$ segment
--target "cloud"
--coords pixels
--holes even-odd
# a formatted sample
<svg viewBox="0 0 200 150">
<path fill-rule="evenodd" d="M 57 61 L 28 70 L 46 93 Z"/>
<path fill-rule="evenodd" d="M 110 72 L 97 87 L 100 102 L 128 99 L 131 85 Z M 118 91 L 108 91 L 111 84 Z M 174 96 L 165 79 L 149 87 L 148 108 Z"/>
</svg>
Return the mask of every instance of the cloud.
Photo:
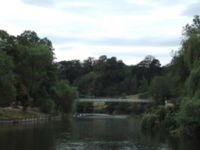
<svg viewBox="0 0 200 150">
<path fill-rule="evenodd" d="M 106 55 L 109 57 L 115 56 L 116 57 L 119 59 L 123 60 L 126 64 L 136 64 L 143 60 L 145 56 L 150 55 L 152 55 L 159 59 L 163 65 L 169 63 L 171 58 L 169 52 L 170 47 L 165 48 L 151 47 L 134 47 L 114 46 L 108 46 L 110 47 L 104 46 L 83 46 L 76 44 L 75 45 L 70 48 L 70 47 L 63 48 L 65 47 L 64 45 L 62 49 L 63 50 L 59 50 L 62 48 L 58 47 L 56 48 L 55 53 L 58 59 L 56 60 L 58 61 L 65 60 L 69 60 L 78 59 L 82 61 L 85 59 L 87 59 L 89 56 L 97 58 L 102 55 Z"/>
<path fill-rule="evenodd" d="M 125 15 L 130 14 L 128 15 L 134 14 L 135 15 L 146 14 L 153 10 L 153 8 L 151 5 L 145 4 L 139 4 L 127 1 L 128 0 L 83 0 L 78 0 L 74 1 L 68 0 L 22 0 L 22 2 L 29 5 L 34 5 L 42 7 L 51 7 L 55 9 L 61 9 L 66 12 L 73 13 L 81 15 L 103 15 L 106 13 L 118 15 Z"/>
<path fill-rule="evenodd" d="M 86 45 L 106 46 L 136 46 L 141 47 L 139 46 L 145 47 L 156 46 L 161 47 L 165 47 L 176 46 L 180 44 L 180 42 L 179 38 L 175 37 L 144 37 L 132 39 L 130 38 L 120 38 L 114 37 L 110 38 L 102 37 L 65 37 L 57 36 L 51 37 L 50 35 L 50 39 L 52 39 L 55 43 L 59 44 L 74 43 L 80 43 Z"/>
<path fill-rule="evenodd" d="M 153 37 L 144 37 L 136 39 L 120 38 L 111 38 L 99 39 L 91 41 L 91 43 L 95 44 L 96 45 L 108 45 L 112 46 L 116 45 L 117 47 L 117 45 L 122 46 L 162 46 L 160 47 L 165 46 L 174 46 L 178 44 L 180 42 L 175 38 L 169 38 Z"/>
<path fill-rule="evenodd" d="M 187 7 L 186 8 L 182 13 L 182 15 L 186 16 L 190 16 L 199 15 L 200 13 L 200 2 L 196 3 L 194 3 L 190 5 Z"/>
<path fill-rule="evenodd" d="M 54 0 L 22 0 L 22 2 L 26 3 L 24 4 L 34 5 L 38 6 L 47 7 L 55 5 L 55 4 Z"/>
<path fill-rule="evenodd" d="M 11 34 L 19 34 L 25 30 L 34 30 L 41 37 L 46 37 L 51 40 L 55 49 L 56 56 L 58 60 L 69 59 L 84 59 L 90 56 L 98 57 L 99 55 L 106 54 L 115 56 L 130 64 L 142 59 L 149 54 L 153 55 L 161 59 L 162 62 L 166 62 L 171 58 L 169 53 L 172 49 L 177 50 L 181 40 L 180 38 L 183 26 L 192 20 L 191 16 L 197 13 L 199 14 L 199 8 L 200 6 L 198 0 L 162 0 L 160 1 L 150 0 L 72 0 L 6 0 L 0 4 L 0 20 L 1 28 L 8 31 Z"/>
</svg>

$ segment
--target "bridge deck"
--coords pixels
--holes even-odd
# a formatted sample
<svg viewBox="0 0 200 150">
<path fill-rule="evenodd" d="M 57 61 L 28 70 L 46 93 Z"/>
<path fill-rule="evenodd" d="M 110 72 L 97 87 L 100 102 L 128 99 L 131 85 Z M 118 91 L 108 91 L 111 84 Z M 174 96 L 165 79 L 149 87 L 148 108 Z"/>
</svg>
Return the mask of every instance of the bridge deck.
<svg viewBox="0 0 200 150">
<path fill-rule="evenodd" d="M 81 98 L 80 97 L 79 102 L 122 102 L 137 103 L 149 103 L 154 102 L 152 100 L 144 99 L 129 99 L 115 98 Z"/>
</svg>

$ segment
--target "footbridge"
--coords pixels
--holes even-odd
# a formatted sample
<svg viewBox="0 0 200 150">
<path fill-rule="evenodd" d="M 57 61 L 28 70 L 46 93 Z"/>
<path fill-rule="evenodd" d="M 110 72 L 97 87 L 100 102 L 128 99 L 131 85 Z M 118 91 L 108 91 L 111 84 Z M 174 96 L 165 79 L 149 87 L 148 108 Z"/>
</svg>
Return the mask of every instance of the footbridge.
<svg viewBox="0 0 200 150">
<path fill-rule="evenodd" d="M 154 100 L 144 99 L 132 99 L 118 98 L 80 98 L 78 101 L 81 103 L 88 102 L 86 103 L 91 102 L 111 102 L 114 103 L 112 102 L 120 103 L 118 102 L 122 103 L 124 102 L 127 103 L 152 103 L 153 101 Z"/>
</svg>

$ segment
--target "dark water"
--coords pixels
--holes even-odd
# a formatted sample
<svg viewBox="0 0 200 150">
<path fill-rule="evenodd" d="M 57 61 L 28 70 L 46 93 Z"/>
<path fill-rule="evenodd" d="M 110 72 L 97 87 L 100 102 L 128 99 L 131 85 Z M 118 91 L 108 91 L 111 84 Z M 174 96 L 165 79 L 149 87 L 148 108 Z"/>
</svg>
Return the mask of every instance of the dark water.
<svg viewBox="0 0 200 150">
<path fill-rule="evenodd" d="M 65 121 L 59 121 L 43 123 L 18 125 L 14 125 L 0 126 L 0 150 L 199 150 L 200 148 L 198 143 L 189 139 L 182 141 L 176 141 L 169 138 L 165 134 L 158 132 L 154 135 L 146 135 L 141 133 L 139 129 L 139 122 L 140 118 L 136 117 L 116 116 L 102 115 L 83 115 L 78 117 L 64 120 Z"/>
</svg>

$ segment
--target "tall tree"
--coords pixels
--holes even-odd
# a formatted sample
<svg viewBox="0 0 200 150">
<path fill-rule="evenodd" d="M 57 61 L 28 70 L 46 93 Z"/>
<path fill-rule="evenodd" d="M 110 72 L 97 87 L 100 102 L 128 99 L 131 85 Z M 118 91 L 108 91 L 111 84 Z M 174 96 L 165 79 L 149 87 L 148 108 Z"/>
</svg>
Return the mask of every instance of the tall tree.
<svg viewBox="0 0 200 150">
<path fill-rule="evenodd" d="M 0 47 L 0 107 L 4 106 L 8 106 L 13 102 L 15 101 L 16 91 L 14 86 L 15 84 L 15 80 L 14 78 L 15 76 L 13 72 L 13 68 L 14 66 L 11 57 L 9 57 Z"/>
</svg>

